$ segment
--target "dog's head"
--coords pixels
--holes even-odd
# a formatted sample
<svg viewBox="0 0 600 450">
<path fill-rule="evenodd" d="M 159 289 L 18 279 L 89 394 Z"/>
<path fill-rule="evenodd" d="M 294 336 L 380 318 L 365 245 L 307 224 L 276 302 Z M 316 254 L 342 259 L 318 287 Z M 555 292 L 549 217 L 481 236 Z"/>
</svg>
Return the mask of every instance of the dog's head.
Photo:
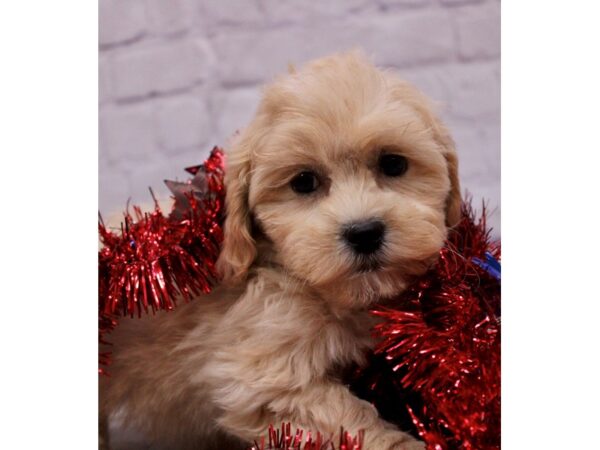
<svg viewBox="0 0 600 450">
<path fill-rule="evenodd" d="M 289 273 L 315 289 L 330 293 L 347 306 L 356 306 L 399 293 L 413 277 L 424 272 L 437 255 L 446 237 L 447 229 L 459 220 L 461 199 L 457 173 L 457 159 L 453 143 L 445 128 L 433 113 L 427 100 L 412 86 L 388 73 L 378 70 L 359 54 L 349 53 L 317 60 L 296 73 L 291 73 L 267 88 L 254 121 L 242 133 L 228 154 L 226 181 L 227 186 L 225 237 L 218 267 L 227 282 L 241 282 L 257 257 L 256 238 L 258 232 L 270 243 L 278 262 Z"/>
</svg>

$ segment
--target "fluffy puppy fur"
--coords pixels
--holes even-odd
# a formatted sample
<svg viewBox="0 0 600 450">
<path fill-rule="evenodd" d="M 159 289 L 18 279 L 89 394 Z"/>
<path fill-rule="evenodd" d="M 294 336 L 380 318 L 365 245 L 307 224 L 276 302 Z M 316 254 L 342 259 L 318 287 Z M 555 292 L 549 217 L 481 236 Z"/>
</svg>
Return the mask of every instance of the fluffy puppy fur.
<svg viewBox="0 0 600 450">
<path fill-rule="evenodd" d="M 447 131 L 433 113 L 427 100 L 411 85 L 373 66 L 356 52 L 323 58 L 268 85 L 254 119 L 228 151 L 225 238 L 218 265 L 225 281 L 209 295 L 165 313 L 139 320 L 123 320 L 111 337 L 115 344 L 111 377 L 101 379 L 100 405 L 102 421 L 117 410 L 127 423 L 141 430 L 165 448 L 240 448 L 264 434 L 269 424 L 292 422 L 292 426 L 338 435 L 341 426 L 353 433 L 366 430 L 366 449 L 421 449 L 423 445 L 379 418 L 372 405 L 355 397 L 339 379 L 340 368 L 351 363 L 362 363 L 370 344 L 368 307 L 375 301 L 400 293 L 414 277 L 424 272 L 435 259 L 450 226 L 459 218 L 460 198 L 456 153 Z M 359 255 L 345 237 L 345 231 L 354 224 L 376 221 L 385 228 L 373 253 Z M 403 155 L 409 167 L 401 176 L 388 176 L 382 168 L 382 155 Z M 310 173 L 309 192 L 296 192 L 293 180 L 301 173 Z"/>
</svg>

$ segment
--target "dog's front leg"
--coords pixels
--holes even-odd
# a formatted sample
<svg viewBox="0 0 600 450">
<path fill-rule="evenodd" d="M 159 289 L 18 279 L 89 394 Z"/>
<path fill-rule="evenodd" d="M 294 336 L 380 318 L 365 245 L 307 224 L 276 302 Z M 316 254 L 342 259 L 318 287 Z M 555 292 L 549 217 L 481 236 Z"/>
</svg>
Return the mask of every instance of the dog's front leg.
<svg viewBox="0 0 600 450">
<path fill-rule="evenodd" d="M 270 404 L 272 409 L 276 411 L 280 422 L 288 421 L 301 424 L 310 429 L 332 434 L 336 441 L 339 437 L 339 431 L 342 426 L 352 434 L 356 434 L 361 429 L 365 431 L 365 450 L 424 450 L 424 445 L 408 434 L 398 430 L 392 425 L 380 419 L 376 409 L 369 403 L 358 398 L 351 393 L 347 387 L 332 381 L 323 380 L 312 384 L 300 390 L 282 396 Z"/>
<path fill-rule="evenodd" d="M 380 419 L 376 410 L 371 404 L 356 397 L 345 386 L 331 381 L 321 380 L 293 391 L 281 393 L 278 397 L 265 404 L 258 410 L 249 409 L 247 404 L 239 408 L 229 408 L 219 421 L 226 430 L 239 436 L 254 435 L 256 439 L 265 434 L 269 425 L 277 425 L 281 423 L 290 423 L 293 429 L 300 428 L 306 431 L 319 431 L 327 437 L 332 437 L 334 442 L 338 440 L 341 427 L 353 435 L 357 434 L 359 430 L 365 430 L 365 441 L 364 450 L 423 450 L 425 445 L 408 434 L 398 430 L 392 425 Z"/>
</svg>

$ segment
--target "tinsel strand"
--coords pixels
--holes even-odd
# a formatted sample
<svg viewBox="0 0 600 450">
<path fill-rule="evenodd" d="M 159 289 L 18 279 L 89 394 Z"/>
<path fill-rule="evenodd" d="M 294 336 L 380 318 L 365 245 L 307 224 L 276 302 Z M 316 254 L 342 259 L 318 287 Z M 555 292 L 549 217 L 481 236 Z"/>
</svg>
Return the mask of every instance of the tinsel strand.
<svg viewBox="0 0 600 450">
<path fill-rule="evenodd" d="M 164 215 L 156 201 L 153 212 L 143 213 L 139 207 L 133 207 L 133 214 L 126 210 L 119 234 L 109 229 L 99 220 L 99 233 L 103 247 L 99 253 L 99 340 L 102 345 L 108 344 L 106 336 L 117 324 L 117 317 L 173 309 L 178 299 L 189 300 L 197 295 L 209 292 L 213 284 L 218 281 L 215 265 L 222 239 L 222 225 L 224 209 L 223 152 L 215 147 L 204 164 L 189 170 L 195 173 L 194 178 L 186 183 L 175 183 L 168 187 L 176 186 L 174 207 L 168 216 Z M 100 353 L 100 366 L 106 366 L 109 362 L 109 351 Z M 105 369 L 101 367 L 99 372 L 106 373 Z"/>
<path fill-rule="evenodd" d="M 305 434 L 304 430 L 298 429 L 292 434 L 291 423 L 282 423 L 281 429 L 277 429 L 271 424 L 268 430 L 268 444 L 263 436 L 260 443 L 256 443 L 247 450 L 362 450 L 364 439 L 364 431 L 360 430 L 357 436 L 353 436 L 342 429 L 340 433 L 339 445 L 336 447 L 331 439 L 326 439 L 318 432 L 313 435 L 310 431 Z"/>
</svg>

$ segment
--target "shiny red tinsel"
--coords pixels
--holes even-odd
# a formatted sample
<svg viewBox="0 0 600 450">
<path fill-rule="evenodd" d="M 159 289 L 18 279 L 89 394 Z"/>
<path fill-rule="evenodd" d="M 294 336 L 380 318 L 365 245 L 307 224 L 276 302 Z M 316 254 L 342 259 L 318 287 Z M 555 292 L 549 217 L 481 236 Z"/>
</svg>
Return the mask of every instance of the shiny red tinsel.
<svg viewBox="0 0 600 450">
<path fill-rule="evenodd" d="M 500 244 L 491 242 L 485 221 L 485 211 L 477 222 L 469 204 L 464 203 L 462 221 L 450 232 L 445 247 L 441 250 L 438 263 L 391 304 L 372 310 L 383 320 L 373 331 L 379 342 L 372 364 L 381 364 L 380 370 L 373 371 L 362 383 L 367 382 L 366 397 L 381 410 L 403 408 L 403 405 L 389 402 L 400 398 L 405 402 L 416 431 L 426 443 L 429 450 L 455 449 L 484 450 L 500 448 L 500 289 L 499 274 L 485 268 L 485 258 L 500 261 Z M 383 363 L 377 363 L 377 355 L 384 355 Z M 382 375 L 386 365 L 389 370 L 386 375 Z"/>
<path fill-rule="evenodd" d="M 326 439 L 318 432 L 313 436 L 309 431 L 303 440 L 304 430 L 298 429 L 292 434 L 291 425 L 289 423 L 281 425 L 281 430 L 276 429 L 271 425 L 268 431 L 268 445 L 263 437 L 260 443 L 257 443 L 248 450 L 363 450 L 364 431 L 360 431 L 358 436 L 354 437 L 342 430 L 340 436 L 339 444 L 336 448 L 330 438 Z"/>
<path fill-rule="evenodd" d="M 223 152 L 216 147 L 202 166 L 187 169 L 195 177 L 186 183 L 167 182 L 175 195 L 174 207 L 169 216 L 164 216 L 157 203 L 153 212 L 143 213 L 136 206 L 133 216 L 127 211 L 119 234 L 108 229 L 100 219 L 99 232 L 103 247 L 99 253 L 99 336 L 101 344 L 107 344 L 105 337 L 116 325 L 118 315 L 133 315 L 151 311 L 173 309 L 177 298 L 191 299 L 195 295 L 208 292 L 217 278 L 214 265 L 218 256 L 222 235 L 222 225 L 224 201 L 223 168 Z M 109 364 L 109 352 L 100 352 L 100 365 Z"/>
</svg>

